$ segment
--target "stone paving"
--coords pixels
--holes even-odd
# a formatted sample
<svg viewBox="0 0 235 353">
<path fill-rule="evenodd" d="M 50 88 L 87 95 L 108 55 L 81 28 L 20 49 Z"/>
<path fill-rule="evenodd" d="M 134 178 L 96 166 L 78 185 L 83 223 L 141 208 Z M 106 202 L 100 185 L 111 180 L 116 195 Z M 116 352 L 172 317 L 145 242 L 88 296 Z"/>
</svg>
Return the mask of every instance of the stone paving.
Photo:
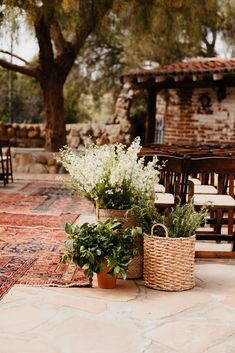
<svg viewBox="0 0 235 353">
<path fill-rule="evenodd" d="M 201 261 L 196 263 L 196 287 L 189 291 L 174 293 L 156 291 L 144 287 L 142 281 L 126 281 L 118 280 L 117 288 L 110 290 L 99 289 L 95 280 L 92 288 L 48 288 L 16 285 L 4 297 L 0 302 L 0 353 L 114 353 L 235 353 L 235 260 L 209 261 Z M 80 222 L 93 219 L 93 215 L 81 215 Z"/>
</svg>

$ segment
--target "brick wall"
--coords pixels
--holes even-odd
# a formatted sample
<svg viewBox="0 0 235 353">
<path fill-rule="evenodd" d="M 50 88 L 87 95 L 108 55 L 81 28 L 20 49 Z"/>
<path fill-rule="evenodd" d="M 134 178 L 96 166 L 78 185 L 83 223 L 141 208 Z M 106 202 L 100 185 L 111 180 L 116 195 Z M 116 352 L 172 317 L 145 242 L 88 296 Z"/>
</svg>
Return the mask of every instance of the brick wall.
<svg viewBox="0 0 235 353">
<path fill-rule="evenodd" d="M 199 88 L 179 90 L 180 89 L 172 89 L 161 91 L 157 97 L 157 112 L 156 119 L 160 120 L 163 116 L 165 120 L 164 139 L 164 143 L 235 143 L 235 88 L 227 88 L 226 91 L 217 88 Z"/>
</svg>

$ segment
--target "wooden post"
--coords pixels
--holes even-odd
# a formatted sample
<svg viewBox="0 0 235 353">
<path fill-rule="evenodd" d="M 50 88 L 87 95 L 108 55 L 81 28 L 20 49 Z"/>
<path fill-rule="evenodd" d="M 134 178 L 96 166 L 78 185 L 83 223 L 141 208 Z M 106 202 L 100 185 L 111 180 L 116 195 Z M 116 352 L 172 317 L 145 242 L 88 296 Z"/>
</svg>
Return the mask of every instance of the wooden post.
<svg viewBox="0 0 235 353">
<path fill-rule="evenodd" d="M 153 87 L 153 89 L 149 89 L 148 94 L 148 104 L 146 116 L 145 133 L 145 143 L 152 143 L 154 142 L 155 132 L 156 112 L 156 91 Z"/>
</svg>

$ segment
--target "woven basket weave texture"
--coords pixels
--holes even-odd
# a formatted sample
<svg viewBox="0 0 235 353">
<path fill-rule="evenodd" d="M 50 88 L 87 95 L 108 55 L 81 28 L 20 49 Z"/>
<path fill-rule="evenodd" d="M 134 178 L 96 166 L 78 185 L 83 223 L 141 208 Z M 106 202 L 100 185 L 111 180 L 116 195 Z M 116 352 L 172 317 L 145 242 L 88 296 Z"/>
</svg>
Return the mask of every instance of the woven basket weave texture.
<svg viewBox="0 0 235 353">
<path fill-rule="evenodd" d="M 144 235 L 144 281 L 146 286 L 154 289 L 170 291 L 181 291 L 190 289 L 195 286 L 194 266 L 195 250 L 195 236 L 175 238 L 169 238 L 165 226 L 158 224 L 156 225 L 163 227 L 166 233 L 166 237 L 161 237 L 153 235 L 153 230 L 150 235 Z"/>
</svg>

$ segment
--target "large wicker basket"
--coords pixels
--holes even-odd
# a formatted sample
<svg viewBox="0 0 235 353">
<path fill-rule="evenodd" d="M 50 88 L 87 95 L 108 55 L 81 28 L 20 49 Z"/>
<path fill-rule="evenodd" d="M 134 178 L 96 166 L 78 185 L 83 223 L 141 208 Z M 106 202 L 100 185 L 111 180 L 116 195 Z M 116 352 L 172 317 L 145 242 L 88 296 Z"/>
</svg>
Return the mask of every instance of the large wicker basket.
<svg viewBox="0 0 235 353">
<path fill-rule="evenodd" d="M 136 223 L 135 220 L 134 216 L 130 214 L 128 214 L 127 210 L 100 209 L 98 208 L 96 211 L 96 215 L 97 221 L 102 221 L 103 223 L 106 219 L 110 217 L 119 220 L 123 221 L 123 228 L 130 227 L 134 227 Z M 128 266 L 127 275 L 127 279 L 133 279 L 142 278 L 143 276 L 143 240 L 142 236 L 136 240 L 139 248 L 139 254 L 134 257 L 130 262 Z"/>
<path fill-rule="evenodd" d="M 144 281 L 146 286 L 155 289 L 169 291 L 181 291 L 190 289 L 195 286 L 194 266 L 195 250 L 195 236 L 175 238 L 168 237 L 168 232 L 166 227 L 161 224 L 155 224 L 151 230 L 151 235 L 144 235 Z M 154 229 L 159 226 L 163 228 L 165 232 L 165 237 L 161 237 L 154 235 Z"/>
</svg>

